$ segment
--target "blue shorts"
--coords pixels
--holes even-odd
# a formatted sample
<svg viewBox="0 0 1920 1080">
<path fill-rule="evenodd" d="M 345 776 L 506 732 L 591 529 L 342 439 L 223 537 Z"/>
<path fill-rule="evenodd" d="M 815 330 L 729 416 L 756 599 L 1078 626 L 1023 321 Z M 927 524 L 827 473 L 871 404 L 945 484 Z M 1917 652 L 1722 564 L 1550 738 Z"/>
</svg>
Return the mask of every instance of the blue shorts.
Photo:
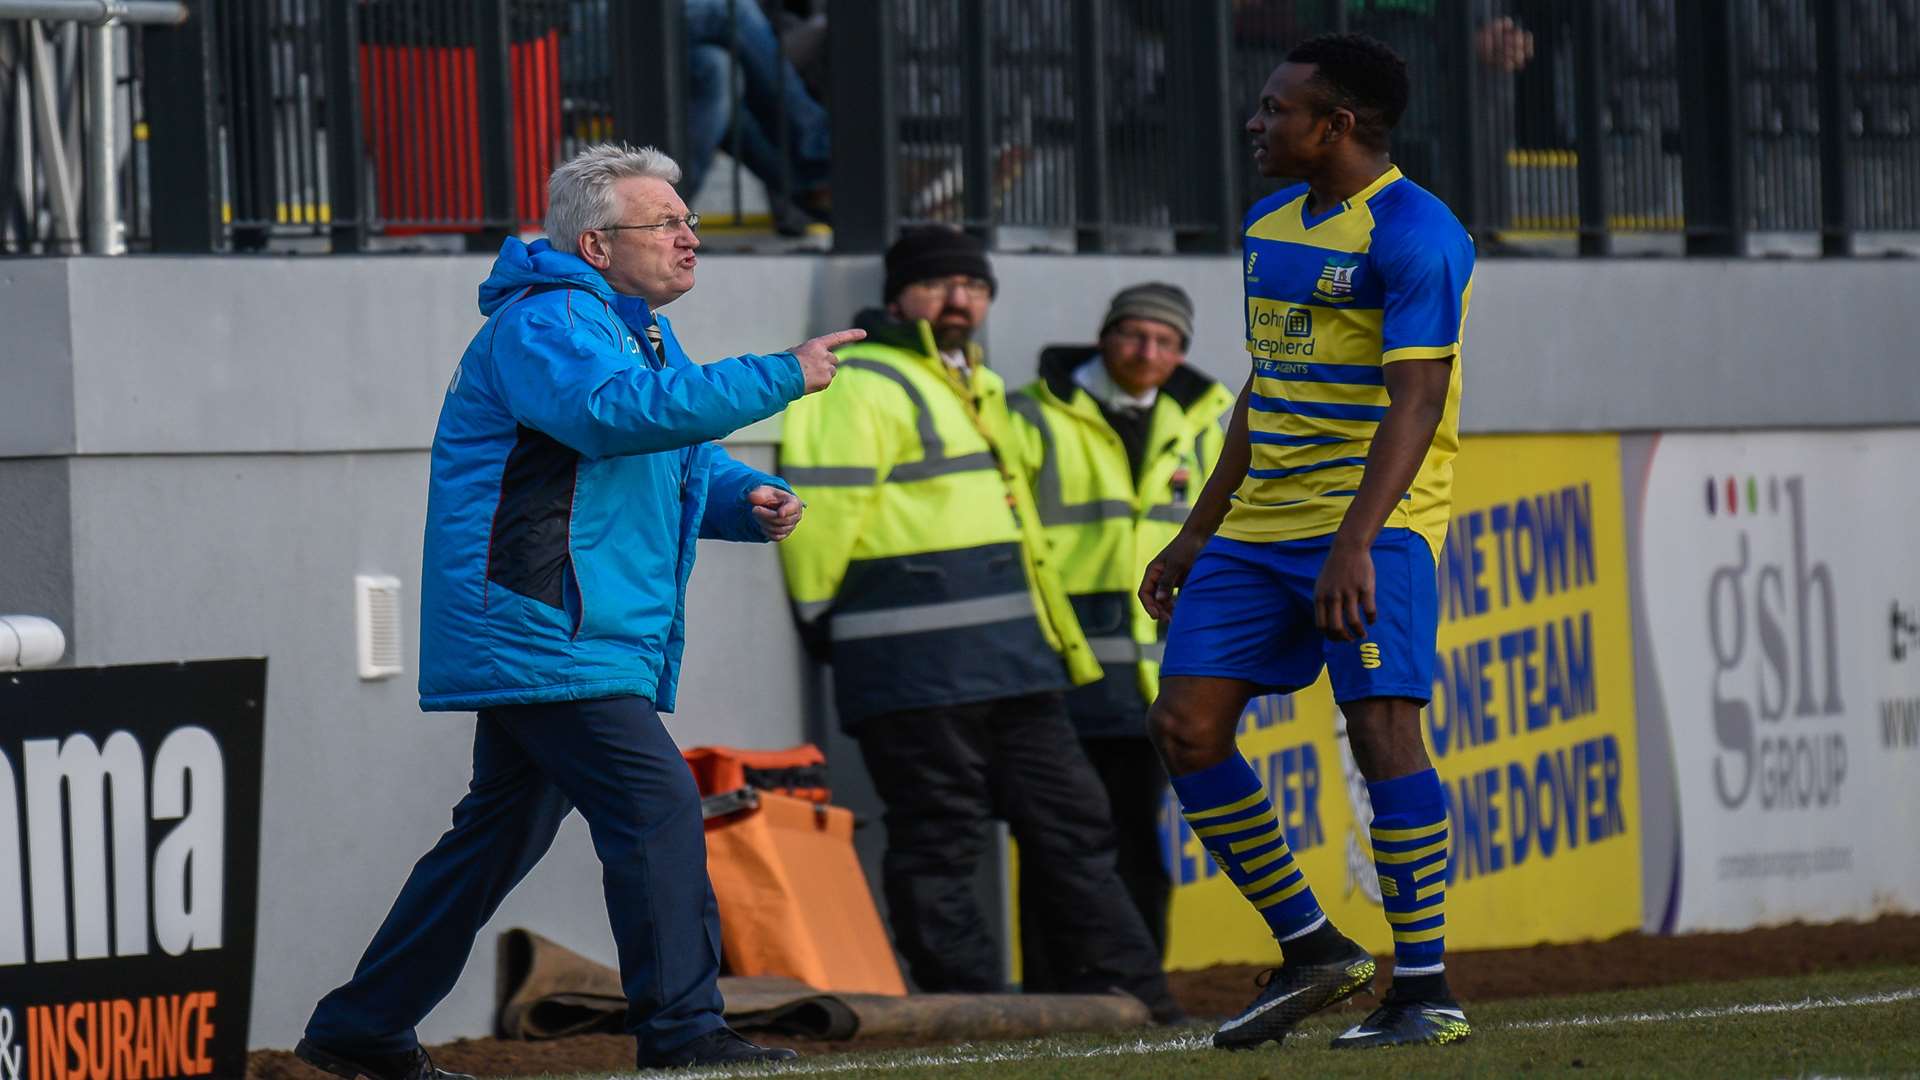
<svg viewBox="0 0 1920 1080">
<path fill-rule="evenodd" d="M 1336 703 L 1375 697 L 1404 697 L 1426 702 L 1431 698 L 1436 645 L 1438 604 L 1436 570 L 1428 542 L 1408 529 L 1384 529 L 1373 545 L 1376 621 L 1363 641 L 1340 642 L 1325 637 L 1315 625 L 1314 587 L 1333 540 L 1331 535 L 1303 540 L 1251 543 L 1215 536 L 1204 549 L 1177 595 L 1161 675 L 1242 679 L 1282 694 L 1313 684 L 1323 667 L 1328 669 Z"/>
</svg>

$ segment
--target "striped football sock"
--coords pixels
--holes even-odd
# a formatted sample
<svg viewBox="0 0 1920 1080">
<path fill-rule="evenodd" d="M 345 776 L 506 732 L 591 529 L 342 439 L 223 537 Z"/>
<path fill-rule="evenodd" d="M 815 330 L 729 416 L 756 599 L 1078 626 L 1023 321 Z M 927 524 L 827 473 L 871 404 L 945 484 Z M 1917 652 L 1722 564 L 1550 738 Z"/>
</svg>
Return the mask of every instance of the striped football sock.
<svg viewBox="0 0 1920 1080">
<path fill-rule="evenodd" d="M 1395 952 L 1395 978 L 1437 975 L 1444 971 L 1445 892 L 1450 840 L 1445 802 L 1437 773 L 1432 769 L 1368 785 L 1374 815 L 1370 834 L 1386 918 L 1391 927 Z"/>
<path fill-rule="evenodd" d="M 1326 924 L 1326 918 L 1294 859 L 1271 802 L 1256 772 L 1237 752 L 1220 764 L 1190 775 L 1173 777 L 1171 781 L 1188 823 L 1216 862 L 1265 919 L 1277 939 L 1283 943 L 1304 936 Z"/>
</svg>

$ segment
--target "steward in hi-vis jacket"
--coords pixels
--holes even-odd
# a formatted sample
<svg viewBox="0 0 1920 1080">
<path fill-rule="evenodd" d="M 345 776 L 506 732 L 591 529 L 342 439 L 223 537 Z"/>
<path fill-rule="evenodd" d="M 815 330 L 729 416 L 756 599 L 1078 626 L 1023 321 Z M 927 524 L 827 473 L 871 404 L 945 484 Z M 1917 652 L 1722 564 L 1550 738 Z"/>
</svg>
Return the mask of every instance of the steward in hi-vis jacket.
<svg viewBox="0 0 1920 1080">
<path fill-rule="evenodd" d="M 1184 362 L 1191 335 L 1192 303 L 1178 286 L 1151 283 L 1129 287 L 1112 298 L 1097 345 L 1049 348 L 1040 357 L 1040 378 L 1010 399 L 1022 470 L 1029 477 L 1052 564 L 1058 567 L 1078 620 L 1105 677 L 1069 693 L 1065 701 L 1086 753 L 1106 788 L 1117 829 L 1120 872 L 1156 943 L 1164 951 L 1171 884 L 1159 852 L 1159 814 L 1166 774 L 1144 728 L 1147 710 L 1156 695 L 1164 627 L 1147 614 L 1135 593 L 1147 563 L 1173 539 L 1221 453 L 1224 417 L 1234 404 L 1234 394 Z M 1049 965 L 1045 949 L 1026 948 L 1026 985 L 1046 987 Z M 1023 919 L 1031 915 L 1023 887 Z"/>
<path fill-rule="evenodd" d="M 789 591 L 811 652 L 831 662 L 840 721 L 856 739 L 886 811 L 888 843 L 882 873 L 897 943 L 920 990 L 988 992 L 1001 990 L 1000 950 L 975 899 L 972 876 L 988 848 L 988 819 L 1006 819 L 1044 893 L 1061 986 L 1092 993 L 1117 986 L 1137 995 L 1161 1016 L 1175 1011 L 1149 936 L 1114 870 L 1114 840 L 1106 798 L 1073 733 L 1061 692 L 1101 675 L 1043 539 L 1030 483 L 1021 471 L 1002 379 L 987 368 L 973 338 L 997 287 L 980 241 L 949 228 L 907 231 L 886 253 L 885 311 L 867 311 L 858 321 L 868 340 L 844 350 L 835 386 L 786 412 L 779 471 L 808 506 L 807 525 L 781 547 Z"/>
</svg>

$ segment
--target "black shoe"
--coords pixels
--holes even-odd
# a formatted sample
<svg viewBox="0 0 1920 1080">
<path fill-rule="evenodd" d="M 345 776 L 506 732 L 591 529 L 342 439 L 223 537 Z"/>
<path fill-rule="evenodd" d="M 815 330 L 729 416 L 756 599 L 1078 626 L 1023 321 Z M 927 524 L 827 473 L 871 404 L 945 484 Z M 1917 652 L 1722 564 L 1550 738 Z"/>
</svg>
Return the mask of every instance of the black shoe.
<svg viewBox="0 0 1920 1080">
<path fill-rule="evenodd" d="M 1374 957 L 1351 940 L 1340 938 L 1345 947 L 1331 959 L 1315 963 L 1302 962 L 1288 963 L 1264 973 L 1259 982 L 1262 991 L 1241 1013 L 1223 1024 L 1213 1038 L 1216 1049 L 1250 1049 L 1270 1041 L 1281 1041 L 1302 1019 L 1370 987 L 1376 968 Z"/>
<path fill-rule="evenodd" d="M 1398 997 L 1391 987 L 1381 1005 L 1362 1022 L 1332 1040 L 1331 1047 L 1337 1049 L 1419 1044 L 1443 1044 L 1466 1039 L 1471 1033 L 1471 1028 L 1459 1004 L 1450 998 L 1419 1000 Z"/>
<path fill-rule="evenodd" d="M 471 1075 L 450 1072 L 436 1068 L 425 1051 L 417 1047 L 409 1053 L 390 1055 L 364 1055 L 350 1056 L 323 1048 L 303 1038 L 293 1052 L 299 1059 L 318 1069 L 349 1080 L 476 1080 Z"/>
<path fill-rule="evenodd" d="M 767 1063 L 787 1061 L 798 1057 L 797 1052 L 790 1049 L 758 1046 L 725 1026 L 699 1036 L 678 1050 L 651 1061 L 639 1061 L 640 1068 L 687 1067 L 736 1063 Z"/>
</svg>

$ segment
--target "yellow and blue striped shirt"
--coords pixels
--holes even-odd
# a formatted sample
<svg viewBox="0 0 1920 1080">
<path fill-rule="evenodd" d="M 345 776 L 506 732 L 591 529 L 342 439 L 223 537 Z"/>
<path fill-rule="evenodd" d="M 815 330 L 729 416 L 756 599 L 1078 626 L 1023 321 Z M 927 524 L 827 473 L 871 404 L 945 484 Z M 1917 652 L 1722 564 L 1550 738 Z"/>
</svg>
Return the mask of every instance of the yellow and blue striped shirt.
<svg viewBox="0 0 1920 1080">
<path fill-rule="evenodd" d="M 1317 537 L 1337 530 L 1360 483 L 1374 433 L 1387 411 L 1384 365 L 1410 359 L 1451 359 L 1452 369 L 1444 416 L 1413 484 L 1384 524 L 1419 532 L 1438 553 L 1450 514 L 1452 460 L 1458 449 L 1459 360 L 1474 263 L 1473 243 L 1450 209 L 1391 167 L 1364 190 L 1318 217 L 1307 213 L 1308 187 L 1297 185 L 1260 201 L 1246 215 L 1244 247 L 1246 337 L 1254 374 L 1249 400 L 1250 467 L 1218 534 L 1232 539 L 1257 542 Z"/>
</svg>

